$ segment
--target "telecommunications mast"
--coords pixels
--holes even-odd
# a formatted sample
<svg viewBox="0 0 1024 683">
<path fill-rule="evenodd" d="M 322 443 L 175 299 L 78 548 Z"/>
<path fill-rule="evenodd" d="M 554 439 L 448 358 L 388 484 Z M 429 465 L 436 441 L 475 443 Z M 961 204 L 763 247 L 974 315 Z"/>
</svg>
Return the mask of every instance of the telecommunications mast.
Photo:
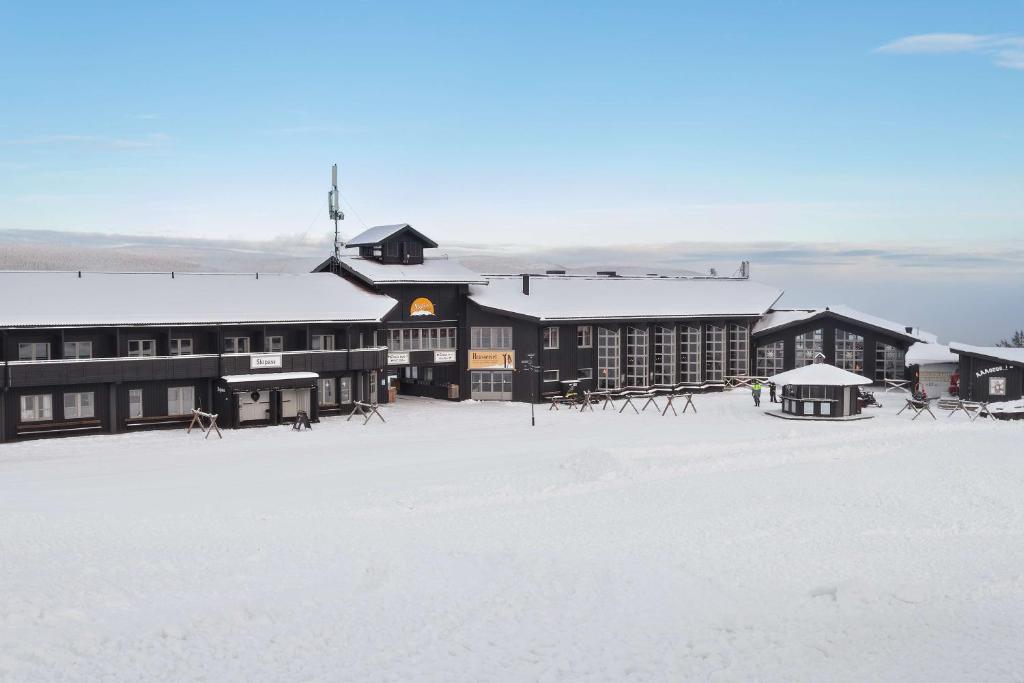
<svg viewBox="0 0 1024 683">
<path fill-rule="evenodd" d="M 337 164 L 333 164 L 331 177 L 332 187 L 329 193 L 329 218 L 334 221 L 334 250 L 333 254 L 335 259 L 340 259 L 340 242 L 338 220 L 344 220 L 344 215 L 339 206 L 339 195 L 337 179 Z"/>
</svg>

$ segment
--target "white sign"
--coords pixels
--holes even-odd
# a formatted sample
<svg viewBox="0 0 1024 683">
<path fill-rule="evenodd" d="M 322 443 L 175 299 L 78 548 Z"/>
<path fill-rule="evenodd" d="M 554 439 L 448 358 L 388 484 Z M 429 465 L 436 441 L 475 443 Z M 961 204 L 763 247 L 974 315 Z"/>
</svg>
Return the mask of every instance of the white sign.
<svg viewBox="0 0 1024 683">
<path fill-rule="evenodd" d="M 250 369 L 264 369 L 268 368 L 279 369 L 283 367 L 282 354 L 252 354 L 250 357 Z"/>
<path fill-rule="evenodd" d="M 388 352 L 387 365 L 408 365 L 410 361 L 410 356 L 409 352 Z"/>
<path fill-rule="evenodd" d="M 441 363 L 456 362 L 456 350 L 434 350 L 434 363 Z"/>
</svg>

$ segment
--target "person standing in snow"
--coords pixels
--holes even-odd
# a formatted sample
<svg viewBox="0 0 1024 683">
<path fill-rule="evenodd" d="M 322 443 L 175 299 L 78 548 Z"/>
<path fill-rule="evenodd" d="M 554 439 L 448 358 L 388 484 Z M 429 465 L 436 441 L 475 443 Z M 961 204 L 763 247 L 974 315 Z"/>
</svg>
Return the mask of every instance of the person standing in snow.
<svg viewBox="0 0 1024 683">
<path fill-rule="evenodd" d="M 760 406 L 760 397 L 762 389 L 762 386 L 759 381 L 755 380 L 752 385 L 752 393 L 755 406 Z"/>
<path fill-rule="evenodd" d="M 768 386 L 769 386 L 770 398 L 770 402 L 774 404 L 777 402 L 776 387 L 775 382 L 770 382 Z"/>
</svg>

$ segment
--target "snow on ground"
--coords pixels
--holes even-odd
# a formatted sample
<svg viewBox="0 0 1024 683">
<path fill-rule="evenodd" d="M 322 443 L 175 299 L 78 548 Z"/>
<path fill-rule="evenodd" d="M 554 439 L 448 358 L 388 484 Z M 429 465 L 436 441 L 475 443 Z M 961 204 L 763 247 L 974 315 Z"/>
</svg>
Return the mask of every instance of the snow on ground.
<svg viewBox="0 0 1024 683">
<path fill-rule="evenodd" d="M 529 428 L 529 406 L 404 399 L 384 411 L 389 423 L 364 426 L 333 417 L 306 433 L 275 427 L 227 432 L 222 442 L 176 431 L 27 442 L 0 446 L 0 681 L 52 680 L 616 681 L 713 680 L 871 681 L 1020 680 L 1024 677 L 1024 422 L 897 416 L 894 398 L 871 420 L 837 424 L 775 420 L 758 413 L 745 392 L 696 397 L 700 413 L 674 416 L 538 411 L 538 427 Z"/>
</svg>

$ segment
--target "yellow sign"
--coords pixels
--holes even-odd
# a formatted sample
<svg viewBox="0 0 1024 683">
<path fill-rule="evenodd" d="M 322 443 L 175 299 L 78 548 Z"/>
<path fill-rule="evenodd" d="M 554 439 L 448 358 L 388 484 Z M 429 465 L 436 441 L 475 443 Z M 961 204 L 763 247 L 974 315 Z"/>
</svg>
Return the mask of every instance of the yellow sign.
<svg viewBox="0 0 1024 683">
<path fill-rule="evenodd" d="M 468 365 L 469 369 L 515 369 L 515 352 L 511 350 L 503 351 L 492 351 L 470 350 L 469 353 Z"/>
<path fill-rule="evenodd" d="M 435 311 L 434 304 L 427 298 L 423 297 L 420 297 L 413 300 L 410 306 L 410 316 L 435 316 Z"/>
</svg>

